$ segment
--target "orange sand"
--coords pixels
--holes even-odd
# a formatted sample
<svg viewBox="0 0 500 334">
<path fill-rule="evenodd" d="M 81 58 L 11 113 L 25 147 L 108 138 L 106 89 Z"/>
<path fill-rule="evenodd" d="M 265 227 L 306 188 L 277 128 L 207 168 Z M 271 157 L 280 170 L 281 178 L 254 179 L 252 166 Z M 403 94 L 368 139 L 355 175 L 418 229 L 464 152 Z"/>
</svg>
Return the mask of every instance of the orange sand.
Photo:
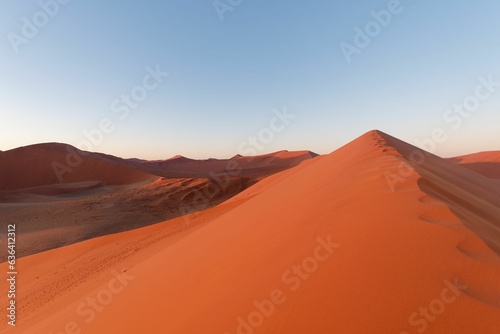
<svg viewBox="0 0 500 334">
<path fill-rule="evenodd" d="M 451 159 L 451 160 L 459 163 L 463 166 L 475 172 L 483 175 L 490 178 L 496 179 L 500 179 L 500 151 L 492 151 L 490 152 L 483 152 L 459 157 Z"/>
<path fill-rule="evenodd" d="M 449 209 L 457 211 L 462 203 L 444 195 L 442 190 L 459 189 L 458 195 L 476 196 L 477 201 L 495 205 L 462 206 L 462 212 L 479 214 L 482 218 L 467 224 L 482 226 L 489 210 L 495 210 L 498 184 L 486 185 L 484 177 L 436 157 L 428 159 L 391 190 L 385 173 L 401 174 L 401 164 L 408 166 L 406 155 L 417 149 L 374 130 L 331 154 L 306 161 L 296 167 L 269 177 L 217 207 L 152 226 L 87 241 L 23 258 L 18 263 L 20 272 L 19 321 L 15 331 L 28 334 L 76 332 L 99 334 L 130 333 L 218 334 L 251 333 L 321 334 L 328 333 L 426 333 L 487 334 L 498 333 L 500 329 L 500 258 Z M 99 305 L 99 311 L 91 311 L 85 300 L 95 297 L 110 303 Z M 108 300 L 110 288 L 116 291 L 119 273 L 126 275 L 121 289 Z M 1 264 L 0 271 L 6 271 L 6 265 Z M 3 281 L 0 291 L 7 291 Z M 3 327 L 0 332 L 14 332 Z"/>
</svg>

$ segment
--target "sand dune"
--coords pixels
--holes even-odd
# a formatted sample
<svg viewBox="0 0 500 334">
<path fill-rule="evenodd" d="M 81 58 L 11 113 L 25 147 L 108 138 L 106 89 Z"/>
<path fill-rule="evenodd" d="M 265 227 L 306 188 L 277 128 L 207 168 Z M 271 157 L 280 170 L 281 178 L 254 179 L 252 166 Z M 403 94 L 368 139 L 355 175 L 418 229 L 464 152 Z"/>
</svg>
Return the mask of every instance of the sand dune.
<svg viewBox="0 0 500 334">
<path fill-rule="evenodd" d="M 37 187 L 63 183 L 73 183 L 91 181 L 100 181 L 109 185 L 121 185 L 156 180 L 158 177 L 103 159 L 97 155 L 81 151 L 69 145 L 53 143 L 41 144 L 18 148 L 4 152 L 0 156 L 0 190 L 8 190 Z"/>
<path fill-rule="evenodd" d="M 417 182 L 423 191 L 447 204 L 452 211 L 462 220 L 464 224 L 479 236 L 494 250 L 500 255 L 500 182 L 489 179 L 470 170 L 456 165 L 451 162 L 402 142 L 386 134 L 382 134 L 383 138 L 402 155 L 403 159 L 408 163 L 422 176 Z M 477 156 L 471 159 L 485 159 Z M 491 154 L 485 156 L 490 158 Z"/>
<path fill-rule="evenodd" d="M 258 156 L 246 157 L 237 155 L 230 159 L 215 159 L 197 160 L 191 159 L 181 156 L 176 156 L 167 160 L 155 161 L 130 161 L 134 167 L 149 173 L 171 178 L 176 177 L 204 177 L 208 178 L 218 174 L 225 173 L 232 171 L 237 171 L 237 175 L 241 177 L 261 179 L 277 172 L 282 171 L 299 164 L 303 161 L 319 156 L 311 151 L 298 151 L 294 152 L 284 151 L 277 152 Z"/>
<path fill-rule="evenodd" d="M 461 220 L 476 218 L 471 226 L 482 226 L 487 213 L 494 209 L 496 193 L 491 181 L 453 163 L 431 156 L 418 166 L 406 157 L 417 149 L 385 134 L 373 130 L 331 154 L 307 161 L 294 168 L 269 177 L 214 208 L 152 226 L 87 241 L 23 258 L 18 262 L 24 273 L 19 278 L 24 290 L 19 300 L 19 323 L 15 331 L 25 333 L 58 333 L 69 330 L 85 333 L 227 333 L 285 333 L 289 334 L 360 333 L 427 333 L 488 334 L 497 333 L 500 327 L 500 259 L 472 229 L 466 227 Z M 387 173 L 400 175 L 402 170 L 406 172 L 395 187 L 388 184 Z M 445 193 L 452 189 L 474 205 L 455 200 Z M 417 171 L 408 172 L 409 165 Z"/>
<path fill-rule="evenodd" d="M 256 157 L 241 157 L 236 160 L 210 160 L 200 161 L 177 157 L 161 168 L 174 176 L 182 174 L 194 176 L 187 178 L 161 178 L 157 175 L 148 174 L 126 160 L 105 154 L 80 151 L 68 145 L 52 143 L 19 148 L 0 154 L 0 214 L 3 218 L 0 222 L 0 229 L 6 230 L 9 223 L 17 222 L 20 233 L 17 255 L 21 257 L 96 237 L 137 228 L 212 207 L 230 198 L 274 172 L 292 167 L 314 155 L 304 152 L 282 152 Z M 0 258 L 4 259 L 8 248 L 0 248 Z M 63 171 L 61 181 L 56 174 Z"/>
<path fill-rule="evenodd" d="M 253 181 L 239 178 L 230 180 L 223 188 L 214 188 L 215 183 L 207 179 L 160 179 L 153 183 L 121 186 L 104 186 L 90 187 L 85 191 L 63 195 L 61 190 L 57 190 L 57 196 L 50 196 L 51 187 L 37 188 L 37 194 L 29 196 L 25 194 L 9 193 L 9 203 L 0 203 L 0 213 L 3 218 L 0 224 L 1 230 L 6 230 L 9 223 L 16 222 L 19 232 L 17 251 L 17 256 L 21 257 L 101 236 L 134 229 L 215 206 L 249 187 Z M 2 247 L 0 251 L 0 258 L 5 259 L 8 248 Z"/>
<path fill-rule="evenodd" d="M 48 186 L 63 183 L 75 183 L 93 181 L 99 181 L 107 185 L 121 185 L 154 180 L 161 176 L 171 178 L 211 178 L 222 173 L 231 172 L 233 176 L 248 178 L 262 178 L 297 165 L 303 161 L 317 156 L 317 154 L 307 151 L 290 152 L 284 151 L 253 157 L 244 157 L 238 156 L 231 159 L 218 159 L 196 160 L 178 156 L 171 159 L 156 161 L 147 161 L 136 159 L 124 159 L 106 154 L 81 151 L 69 145 L 56 143 L 47 143 L 23 147 L 0 153 L 0 191 Z"/>
<path fill-rule="evenodd" d="M 483 152 L 464 156 L 456 157 L 449 160 L 459 163 L 464 167 L 469 169 L 477 173 L 493 179 L 500 179 L 500 151 L 493 151 L 489 152 Z"/>
</svg>

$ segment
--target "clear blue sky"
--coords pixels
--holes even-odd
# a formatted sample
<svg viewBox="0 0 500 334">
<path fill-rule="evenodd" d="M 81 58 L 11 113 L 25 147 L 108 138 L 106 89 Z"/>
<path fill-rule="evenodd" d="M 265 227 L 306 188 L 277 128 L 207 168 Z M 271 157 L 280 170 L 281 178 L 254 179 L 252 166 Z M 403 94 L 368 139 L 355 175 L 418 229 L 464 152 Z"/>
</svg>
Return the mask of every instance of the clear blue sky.
<svg viewBox="0 0 500 334">
<path fill-rule="evenodd" d="M 448 114 L 448 122 L 442 120 L 446 110 L 474 95 L 480 76 L 500 80 L 500 4 L 497 0 L 471 1 L 402 0 L 388 23 L 373 31 L 370 45 L 359 49 L 347 63 L 341 48 L 343 42 L 355 47 L 355 27 L 365 30 L 367 22 L 375 20 L 370 12 L 397 8 L 390 1 L 370 0 L 326 0 L 312 1 L 284 0 L 245 0 L 230 10 L 218 13 L 211 0 L 123 1 L 72 0 L 55 8 L 53 0 L 41 0 L 52 16 L 45 14 L 39 1 L 2 0 L 0 17 L 0 150 L 42 142 L 65 142 L 76 146 L 86 139 L 83 132 L 98 128 L 100 121 L 108 118 L 115 128 L 92 146 L 92 150 L 127 157 L 158 159 L 180 154 L 194 158 L 229 157 L 237 153 L 249 136 L 254 136 L 270 125 L 274 110 L 287 110 L 296 117 L 268 143 L 259 142 L 258 154 L 280 150 L 308 149 L 321 153 L 328 153 L 368 130 L 377 128 L 412 143 L 430 136 L 434 128 L 442 128 L 449 138 L 437 146 L 436 153 L 446 156 L 482 150 L 500 149 L 500 86 L 490 96 L 482 99 L 469 118 Z M 148 68 L 157 67 L 170 74 L 122 119 L 115 100 L 142 83 Z M 37 32 L 30 31 L 29 24 L 40 25 Z"/>
</svg>

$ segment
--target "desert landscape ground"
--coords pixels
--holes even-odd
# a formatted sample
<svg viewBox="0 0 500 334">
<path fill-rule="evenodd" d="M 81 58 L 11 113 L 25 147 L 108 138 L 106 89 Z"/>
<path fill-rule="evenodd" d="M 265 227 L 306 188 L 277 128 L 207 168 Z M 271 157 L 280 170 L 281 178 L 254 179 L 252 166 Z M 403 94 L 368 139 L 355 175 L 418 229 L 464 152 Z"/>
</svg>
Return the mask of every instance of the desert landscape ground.
<svg viewBox="0 0 500 334">
<path fill-rule="evenodd" d="M 249 157 L 236 156 L 226 160 L 194 160 L 182 157 L 155 162 L 128 160 L 97 153 L 84 152 L 68 145 L 52 143 L 29 146 L 0 153 L 0 214 L 3 218 L 0 224 L 1 230 L 6 230 L 8 224 L 15 222 L 20 232 L 17 256 L 24 256 L 95 237 L 137 228 L 208 208 L 223 202 L 269 175 L 292 167 L 307 159 L 318 156 L 311 152 L 290 152 L 284 151 L 261 156 Z M 7 248 L 1 248 L 0 253 L 2 259 L 6 258 Z"/>
<path fill-rule="evenodd" d="M 1 326 L 0 333 L 98 333 L 209 333 L 232 334 L 274 333 L 304 334 L 345 333 L 418 333 L 495 334 L 500 330 L 500 152 L 489 152 L 448 159 L 440 158 L 382 132 L 372 130 L 330 154 L 318 156 L 310 152 L 280 152 L 256 158 L 236 156 L 227 160 L 196 161 L 181 157 L 160 161 L 125 160 L 100 154 L 84 154 L 81 163 L 60 182 L 51 167 L 54 161 L 64 161 L 68 146 L 50 144 L 0 152 L 0 212 L 3 225 L 18 223 L 19 237 L 17 327 Z M 194 199 L 196 194 L 211 194 L 208 187 L 218 184 L 223 191 Z M 8 291 L 8 282 L 2 279 L 0 291 Z M 9 264 L 2 262 L 0 270 L 7 273 Z M 1 308 L 7 309 L 6 298 L 1 298 Z"/>
</svg>

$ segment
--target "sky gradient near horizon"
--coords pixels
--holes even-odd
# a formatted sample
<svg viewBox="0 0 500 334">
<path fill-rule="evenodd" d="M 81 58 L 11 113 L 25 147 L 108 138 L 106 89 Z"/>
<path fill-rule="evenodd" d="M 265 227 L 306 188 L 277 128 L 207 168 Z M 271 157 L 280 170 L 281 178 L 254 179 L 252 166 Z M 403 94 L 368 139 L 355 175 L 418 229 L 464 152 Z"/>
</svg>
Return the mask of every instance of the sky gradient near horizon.
<svg viewBox="0 0 500 334">
<path fill-rule="evenodd" d="M 259 154 L 282 150 L 311 150 L 321 154 L 328 153 L 369 130 L 379 129 L 413 144 L 431 137 L 439 127 L 447 138 L 435 145 L 435 153 L 445 156 L 500 149 L 500 71 L 499 2 L 492 0 L 473 2 L 462 0 L 452 2 L 420 0 L 384 0 L 286 1 L 242 0 L 239 5 L 231 6 L 227 0 L 220 0 L 216 10 L 213 0 L 127 1 L 29 0 L 21 1 L 2 1 L 0 20 L 0 151 L 42 142 L 60 142 L 128 158 L 161 159 L 180 154 L 193 158 L 224 157 L 251 152 L 250 146 Z M 122 97 L 133 93 L 139 99 L 126 102 Z M 283 121 L 275 113 L 294 115 Z M 450 109 L 459 104 L 469 105 L 464 109 Z M 249 136 L 257 137 L 257 145 L 251 144 Z M 85 133 L 94 135 L 92 144 Z M 349 58 L 342 50 L 351 50 Z"/>
</svg>

